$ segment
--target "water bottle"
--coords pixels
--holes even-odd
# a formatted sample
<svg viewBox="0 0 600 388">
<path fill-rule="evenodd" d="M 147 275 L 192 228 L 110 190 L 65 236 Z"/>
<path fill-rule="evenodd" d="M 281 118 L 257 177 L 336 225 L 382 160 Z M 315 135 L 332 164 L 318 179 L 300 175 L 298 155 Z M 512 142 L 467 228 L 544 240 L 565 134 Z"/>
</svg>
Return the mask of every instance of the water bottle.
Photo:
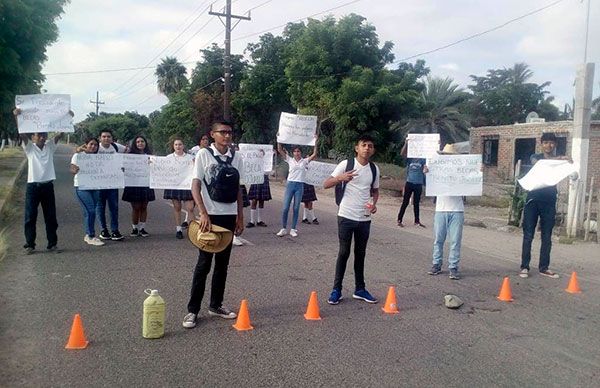
<svg viewBox="0 0 600 388">
<path fill-rule="evenodd" d="M 365 205 L 364 214 L 365 217 L 369 217 L 371 216 L 371 212 L 374 205 L 373 206 L 373 202 L 372 198 L 370 198 Z"/>
<path fill-rule="evenodd" d="M 148 289 L 144 291 L 148 296 L 143 303 L 143 337 L 152 339 L 164 336 L 165 307 L 165 303 L 161 296 L 160 297 L 157 290 L 150 290 Z"/>
</svg>

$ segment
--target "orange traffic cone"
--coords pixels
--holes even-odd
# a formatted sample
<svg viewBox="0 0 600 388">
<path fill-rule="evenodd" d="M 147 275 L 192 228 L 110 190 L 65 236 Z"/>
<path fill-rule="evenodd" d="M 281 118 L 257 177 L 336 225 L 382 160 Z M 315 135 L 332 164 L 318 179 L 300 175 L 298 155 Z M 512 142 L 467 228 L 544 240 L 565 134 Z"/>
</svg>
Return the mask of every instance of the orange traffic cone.
<svg viewBox="0 0 600 388">
<path fill-rule="evenodd" d="M 312 291 L 310 295 L 310 297 L 306 312 L 304 315 L 305 319 L 310 320 L 321 320 L 317 298 L 317 293 L 316 291 Z"/>
<path fill-rule="evenodd" d="M 84 349 L 88 346 L 88 341 L 86 340 L 80 314 L 75 314 L 68 342 L 65 347 L 67 349 Z"/>
<path fill-rule="evenodd" d="M 245 299 L 241 301 L 240 308 L 236 322 L 233 326 L 237 331 L 243 331 L 252 330 L 254 326 L 251 326 L 247 304 L 247 300 Z"/>
<path fill-rule="evenodd" d="M 509 302 L 513 301 L 511 288 L 509 278 L 505 277 L 502 284 L 499 295 L 497 297 L 500 301 Z"/>
<path fill-rule="evenodd" d="M 390 286 L 388 292 L 384 307 L 382 307 L 382 309 L 385 313 L 392 314 L 398 314 L 399 310 L 396 299 L 395 288 L 392 286 Z"/>
<path fill-rule="evenodd" d="M 581 290 L 579 286 L 577 277 L 577 273 L 574 271 L 571 276 L 568 286 L 565 291 L 569 292 L 570 293 L 581 293 Z"/>
</svg>

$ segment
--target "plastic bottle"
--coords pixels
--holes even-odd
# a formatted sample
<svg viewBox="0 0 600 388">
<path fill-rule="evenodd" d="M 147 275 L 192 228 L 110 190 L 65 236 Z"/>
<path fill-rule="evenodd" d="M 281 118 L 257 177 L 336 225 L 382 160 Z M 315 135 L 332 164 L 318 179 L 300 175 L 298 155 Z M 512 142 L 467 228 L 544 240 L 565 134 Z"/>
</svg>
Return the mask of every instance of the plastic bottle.
<svg viewBox="0 0 600 388">
<path fill-rule="evenodd" d="M 374 205 L 373 204 L 373 200 L 374 199 L 370 198 L 365 205 L 365 209 L 364 213 L 365 217 L 370 217 L 371 215 L 371 211 Z"/>
<path fill-rule="evenodd" d="M 162 297 L 158 295 L 158 290 L 150 290 L 148 289 L 144 291 L 148 296 L 143 303 L 143 330 L 142 334 L 144 338 L 151 338 L 149 339 L 164 337 L 165 307 L 165 303 Z"/>
</svg>

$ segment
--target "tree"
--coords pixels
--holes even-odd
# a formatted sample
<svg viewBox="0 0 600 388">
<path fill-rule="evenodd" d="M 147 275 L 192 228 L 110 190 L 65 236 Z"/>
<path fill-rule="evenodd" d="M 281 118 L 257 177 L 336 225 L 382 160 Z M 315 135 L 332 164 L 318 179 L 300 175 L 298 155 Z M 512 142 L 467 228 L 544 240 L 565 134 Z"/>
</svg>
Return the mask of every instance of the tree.
<svg viewBox="0 0 600 388">
<path fill-rule="evenodd" d="M 591 119 L 594 120 L 600 120 L 600 97 L 598 97 L 592 101 L 592 112 Z"/>
<path fill-rule="evenodd" d="M 465 115 L 460 112 L 460 107 L 465 101 L 469 99 L 469 94 L 453 82 L 451 78 L 428 77 L 425 86 L 425 90 L 421 92 L 420 98 L 420 102 L 422 109 L 420 116 L 409 121 L 405 127 L 407 132 L 428 133 L 440 133 L 441 144 L 451 143 L 468 140 L 469 136 L 469 129 L 470 125 Z"/>
<path fill-rule="evenodd" d="M 147 117 L 136 112 L 127 112 L 117 114 L 111 113 L 101 112 L 97 115 L 94 113 L 89 113 L 86 119 L 76 124 L 75 129 L 75 135 L 81 143 L 88 137 L 99 137 L 102 130 L 111 130 L 113 134 L 114 139 L 120 143 L 124 144 L 132 140 L 137 134 L 144 134 L 149 136 L 150 122 Z"/>
<path fill-rule="evenodd" d="M 16 126 L 12 114 L 16 94 L 34 94 L 39 93 L 44 77 L 41 72 L 42 65 L 46 59 L 46 47 L 58 39 L 58 30 L 55 21 L 63 12 L 63 8 L 67 0 L 18 0 L 13 1 L 1 1 L 0 7 L 0 139 L 16 136 Z"/>
<path fill-rule="evenodd" d="M 158 153 L 167 153 L 169 142 L 173 136 L 180 136 L 184 139 L 184 144 L 195 144 L 194 134 L 197 127 L 197 122 L 195 119 L 195 112 L 192 103 L 192 94 L 189 88 L 186 88 L 172 96 L 168 104 L 162 107 L 160 115 L 152 114 L 152 125 L 150 129 L 150 137 L 154 150 Z"/>
<path fill-rule="evenodd" d="M 170 98 L 189 84 L 186 75 L 187 69 L 174 57 L 165 57 L 157 67 L 155 73 L 158 79 L 157 82 L 158 90 L 169 98 Z"/>
<path fill-rule="evenodd" d="M 526 81 L 532 77 L 533 73 L 525 63 L 517 63 L 513 67 L 494 70 L 488 70 L 487 76 L 481 77 L 471 75 L 471 79 L 475 84 L 468 87 L 474 95 L 468 107 L 470 111 L 472 123 L 476 126 L 511 124 L 517 122 L 524 122 L 528 113 L 532 111 L 543 111 L 549 121 L 553 119 L 556 120 L 559 116 L 558 108 L 554 107 L 546 96 L 549 92 L 544 89 L 549 86 L 551 82 L 546 82 L 540 85 Z"/>
</svg>

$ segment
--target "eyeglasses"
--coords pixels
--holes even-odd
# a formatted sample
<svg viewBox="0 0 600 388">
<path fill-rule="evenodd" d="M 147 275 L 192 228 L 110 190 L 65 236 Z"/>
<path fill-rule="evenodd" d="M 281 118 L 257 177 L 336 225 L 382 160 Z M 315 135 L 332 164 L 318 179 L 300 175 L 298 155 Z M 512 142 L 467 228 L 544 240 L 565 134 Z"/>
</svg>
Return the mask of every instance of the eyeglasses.
<svg viewBox="0 0 600 388">
<path fill-rule="evenodd" d="M 233 135 L 233 131 L 231 130 L 218 130 L 216 131 L 212 131 L 215 133 L 219 133 L 224 136 L 231 136 Z"/>
</svg>

